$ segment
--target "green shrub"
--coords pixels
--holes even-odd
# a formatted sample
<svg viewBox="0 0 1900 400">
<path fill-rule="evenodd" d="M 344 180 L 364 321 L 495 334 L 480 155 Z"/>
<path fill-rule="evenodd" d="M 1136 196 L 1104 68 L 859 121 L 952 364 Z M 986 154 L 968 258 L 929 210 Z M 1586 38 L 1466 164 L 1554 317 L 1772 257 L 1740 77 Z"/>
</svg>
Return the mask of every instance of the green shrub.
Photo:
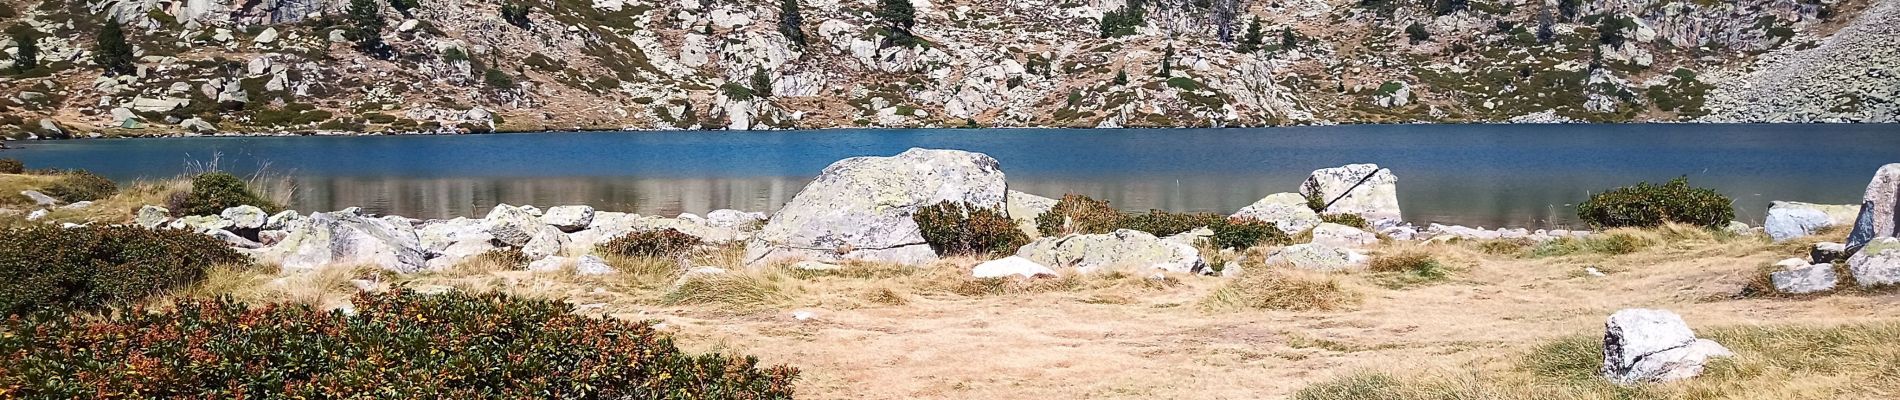
<svg viewBox="0 0 1900 400">
<path fill-rule="evenodd" d="M 1272 223 L 1252 218 L 1238 217 L 1220 221 L 1209 226 L 1214 233 L 1211 240 L 1219 248 L 1245 249 L 1264 244 L 1285 244 L 1291 241 L 1289 235 Z"/>
<path fill-rule="evenodd" d="M 1369 231 L 1372 229 L 1369 223 L 1361 215 L 1347 213 L 1345 214 L 1322 214 L 1319 216 L 1322 222 L 1348 226 Z"/>
<path fill-rule="evenodd" d="M 634 257 L 671 257 L 679 255 L 701 244 L 700 238 L 670 228 L 668 229 L 635 231 L 608 241 L 597 246 L 597 251 L 607 254 Z"/>
<path fill-rule="evenodd" d="M 1625 233 L 1594 234 L 1583 238 L 1562 238 L 1546 241 L 1538 244 L 1529 251 L 1530 255 L 1534 257 L 1552 257 L 1585 254 L 1620 255 L 1635 253 L 1652 244 L 1651 242 L 1641 237 Z"/>
<path fill-rule="evenodd" d="M 782 366 L 760 367 L 754 357 L 732 358 L 719 354 L 692 355 L 677 349 L 671 337 L 655 330 L 651 323 L 578 316 L 562 301 L 514 298 L 499 293 L 422 295 L 405 290 L 390 293 L 360 294 L 353 299 L 354 313 L 320 311 L 305 305 L 245 305 L 228 299 L 183 301 L 171 312 L 127 312 L 104 318 L 45 315 L 0 321 L 0 382 L 0 398 L 268 398 L 505 399 L 528 398 L 601 399 L 791 399 L 797 369 Z"/>
<path fill-rule="evenodd" d="M 1662 185 L 1651 185 L 1645 182 L 1596 194 L 1578 206 L 1578 216 L 1593 228 L 1636 227 L 1650 227 L 1659 226 L 1669 221 L 1706 227 L 1718 227 L 1733 219 L 1734 215 L 1731 199 L 1711 189 L 1690 187 L 1686 177 L 1680 177 Z"/>
<path fill-rule="evenodd" d="M 117 192 L 118 188 L 115 183 L 110 180 L 84 170 L 58 171 L 61 178 L 45 188 L 43 192 L 48 195 L 66 202 L 92 201 L 109 197 Z"/>
<path fill-rule="evenodd" d="M 484 71 L 484 82 L 488 87 L 496 89 L 513 89 L 517 87 L 513 77 L 505 72 L 498 69 L 491 68 Z"/>
<path fill-rule="evenodd" d="M 1395 288 L 1411 285 L 1440 281 L 1449 278 L 1450 272 L 1445 265 L 1429 254 L 1418 252 L 1405 252 L 1394 255 L 1386 255 L 1373 258 L 1369 263 L 1368 268 L 1372 271 L 1392 274 L 1380 280 L 1385 286 Z"/>
<path fill-rule="evenodd" d="M 182 212 L 186 215 L 218 215 L 226 209 L 242 205 L 251 205 L 272 213 L 281 211 L 281 206 L 263 198 L 251 191 L 246 182 L 228 173 L 222 172 L 209 172 L 193 177 L 191 191 L 177 204 L 167 204 L 170 209 Z"/>
<path fill-rule="evenodd" d="M 0 314 L 25 314 L 37 311 L 94 311 L 132 303 L 152 295 L 191 284 L 203 279 L 208 267 L 247 263 L 249 259 L 212 237 L 184 230 L 149 230 L 136 227 L 82 227 L 66 229 L 44 224 L 31 224 L 0 230 Z M 8 383 L 0 379 L 0 398 L 4 396 Z"/>
<path fill-rule="evenodd" d="M 24 164 L 16 159 L 8 158 L 0 158 L 0 174 L 20 174 L 25 172 Z"/>
<path fill-rule="evenodd" d="M 1157 210 L 1151 210 L 1147 213 L 1127 215 L 1123 217 L 1118 225 L 1119 229 L 1129 229 L 1142 231 L 1163 237 L 1183 233 L 1197 228 L 1208 227 L 1223 222 L 1228 217 L 1209 213 L 1173 213 Z"/>
<path fill-rule="evenodd" d="M 937 253 L 945 255 L 990 255 L 1011 253 L 1029 240 L 1017 227 L 1014 221 L 998 211 L 973 205 L 946 201 L 921 208 L 913 214 L 913 220 L 919 228 L 923 237 Z"/>
<path fill-rule="evenodd" d="M 1122 214 L 1106 202 L 1075 194 L 1065 194 L 1050 210 L 1036 217 L 1035 222 L 1040 233 L 1044 236 L 1059 236 L 1069 234 L 1097 234 L 1110 232 L 1120 225 Z"/>
</svg>

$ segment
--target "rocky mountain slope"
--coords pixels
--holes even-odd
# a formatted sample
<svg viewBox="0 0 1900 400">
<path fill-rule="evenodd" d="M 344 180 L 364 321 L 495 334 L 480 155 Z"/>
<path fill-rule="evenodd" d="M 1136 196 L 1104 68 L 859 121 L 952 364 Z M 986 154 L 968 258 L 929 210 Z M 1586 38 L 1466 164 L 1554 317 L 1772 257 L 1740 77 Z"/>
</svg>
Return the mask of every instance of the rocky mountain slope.
<svg viewBox="0 0 1900 400">
<path fill-rule="evenodd" d="M 185 133 L 464 132 L 567 129 L 759 129 L 849 127 L 1012 127 L 1261 126 L 1307 124 L 1423 122 L 1676 121 L 1900 121 L 1895 0 L 1628 0 L 1531 2 L 1518 0 L 1283 0 L 1271 2 L 1228 0 L 1037 0 L 1014 2 L 911 0 L 914 40 L 888 18 L 889 0 L 806 0 L 795 7 L 803 18 L 796 31 L 782 28 L 779 0 L 373 0 L 378 31 L 363 36 L 349 0 L 100 0 L 88 2 L 0 0 L 6 59 L 0 61 L 0 133 L 10 138 L 159 135 Z M 93 56 L 104 21 L 120 22 L 135 59 L 126 73 L 107 73 Z M 38 54 L 34 68 L 14 68 L 22 37 L 30 37 Z"/>
</svg>

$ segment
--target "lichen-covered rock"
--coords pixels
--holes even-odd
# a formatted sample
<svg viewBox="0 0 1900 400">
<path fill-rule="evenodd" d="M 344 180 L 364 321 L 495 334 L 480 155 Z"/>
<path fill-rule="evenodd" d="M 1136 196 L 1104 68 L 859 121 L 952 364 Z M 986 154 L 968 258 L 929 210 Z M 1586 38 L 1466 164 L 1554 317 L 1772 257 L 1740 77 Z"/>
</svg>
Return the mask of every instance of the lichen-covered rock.
<svg viewBox="0 0 1900 400">
<path fill-rule="evenodd" d="M 1826 205 L 1796 202 L 1773 201 L 1762 226 L 1772 239 L 1778 242 L 1809 235 L 1825 228 L 1852 223 L 1857 217 L 1859 207 L 1852 205 Z"/>
<path fill-rule="evenodd" d="M 1258 201 L 1239 210 L 1232 217 L 1251 218 L 1273 223 L 1282 231 L 1290 233 L 1297 233 L 1316 226 L 1321 222 L 1318 213 L 1309 208 L 1305 199 L 1302 195 L 1294 193 L 1277 193 L 1265 197 Z"/>
<path fill-rule="evenodd" d="M 983 154 L 953 150 L 911 149 L 893 157 L 857 157 L 839 161 L 828 167 L 777 213 L 747 244 L 745 259 L 753 266 L 774 260 L 796 258 L 830 261 L 852 259 L 912 264 L 922 264 L 936 259 L 937 255 L 924 240 L 911 215 L 919 208 L 945 201 L 965 203 L 980 207 L 999 208 L 1004 206 L 1006 189 L 1004 175 L 995 159 Z"/>
<path fill-rule="evenodd" d="M 584 229 L 590 225 L 595 215 L 595 210 L 592 206 L 577 205 L 573 206 L 559 206 L 550 208 L 540 217 L 541 221 L 565 232 L 574 232 Z"/>
<path fill-rule="evenodd" d="M 32 201 L 38 206 L 44 207 L 56 205 L 60 202 L 58 200 L 50 196 L 35 190 L 25 190 L 19 193 Z"/>
<path fill-rule="evenodd" d="M 371 265 L 399 273 L 411 273 L 426 269 L 426 254 L 414 232 L 400 228 L 385 220 L 347 212 L 315 213 L 287 227 L 287 235 L 275 244 L 252 253 L 261 263 L 277 263 L 285 270 L 312 270 L 334 265 Z"/>
<path fill-rule="evenodd" d="M 305 218 L 295 210 L 286 210 L 270 216 L 267 220 L 262 229 L 282 229 L 288 226 L 295 221 Z"/>
<path fill-rule="evenodd" d="M 416 230 L 420 245 L 430 253 L 429 268 L 433 270 L 443 270 L 454 266 L 474 257 L 501 248 L 494 244 L 494 236 L 488 232 L 485 221 L 462 218 L 457 218 L 450 220 L 426 222 Z"/>
<path fill-rule="evenodd" d="M 1163 240 L 1145 232 L 1124 229 L 1104 234 L 1069 235 L 1058 238 L 1045 237 L 1020 248 L 1015 255 L 1047 266 L 1073 268 L 1082 274 L 1113 270 L 1143 273 L 1158 270 L 1173 272 L 1202 273 L 1211 271 L 1197 249 L 1190 245 Z"/>
<path fill-rule="evenodd" d="M 1695 377 L 1701 373 L 1706 362 L 1712 358 L 1733 356 L 1732 352 L 1718 343 L 1705 339 L 1698 339 L 1681 317 L 1670 311 L 1647 309 L 1624 309 L 1613 314 L 1608 320 L 1603 345 L 1603 359 L 1602 375 L 1613 383 L 1624 385 L 1651 382 L 1666 382 Z"/>
<path fill-rule="evenodd" d="M 1851 253 L 1874 238 L 1900 236 L 1900 163 L 1883 165 L 1876 173 L 1865 190 L 1861 209 L 1846 245 Z"/>
<path fill-rule="evenodd" d="M 754 212 L 747 212 L 729 209 L 722 209 L 709 212 L 705 218 L 704 225 L 710 227 L 743 230 L 750 230 L 756 227 L 757 223 L 766 220 L 768 216 L 764 213 Z"/>
<path fill-rule="evenodd" d="M 1286 246 L 1271 253 L 1266 260 L 1267 264 L 1282 264 L 1302 269 L 1322 271 L 1330 271 L 1351 270 L 1364 268 L 1369 261 L 1369 257 L 1360 251 L 1349 248 L 1313 243 Z"/>
<path fill-rule="evenodd" d="M 1375 234 L 1349 226 L 1330 223 L 1322 223 L 1312 228 L 1312 239 L 1311 243 L 1328 246 L 1348 248 L 1361 248 L 1379 243 L 1380 239 Z"/>
<path fill-rule="evenodd" d="M 496 206 L 484 219 L 487 224 L 487 232 L 494 236 L 495 240 L 503 244 L 520 248 L 529 259 L 538 260 L 556 254 L 567 244 L 568 236 L 556 228 L 542 222 L 535 211 L 526 206 L 518 207 L 502 204 Z"/>
<path fill-rule="evenodd" d="M 1862 287 L 1873 287 L 1900 284 L 1900 239 L 1889 237 L 1883 237 L 1871 241 L 1858 252 L 1848 258 L 1849 269 L 1855 279 L 1856 284 Z"/>
<path fill-rule="evenodd" d="M 167 226 L 172 229 L 185 229 L 197 232 L 207 232 L 213 230 L 223 230 L 232 227 L 231 222 L 217 216 L 185 216 L 171 221 Z"/>
<path fill-rule="evenodd" d="M 1015 256 L 983 262 L 975 266 L 972 270 L 972 276 L 976 278 L 994 278 L 1015 277 L 1032 278 L 1042 276 L 1055 276 L 1056 272 L 1048 267 L 1027 258 Z"/>
<path fill-rule="evenodd" d="M 219 216 L 223 219 L 230 221 L 231 228 L 240 229 L 259 229 L 266 225 L 268 218 L 268 214 L 263 210 L 257 207 L 249 205 L 241 205 L 234 207 L 228 208 L 222 211 Z"/>
<path fill-rule="evenodd" d="M 1032 238 L 1039 237 L 1040 233 L 1036 225 L 1035 218 L 1052 209 L 1059 200 L 1011 190 L 1007 192 L 1005 211 L 1008 215 L 1027 236 Z"/>
<path fill-rule="evenodd" d="M 1356 214 L 1377 225 L 1382 221 L 1402 221 L 1397 195 L 1396 176 L 1375 164 L 1351 164 L 1345 166 L 1315 170 L 1301 186 L 1300 191 L 1301 196 L 1319 196 L 1323 202 L 1330 202 L 1323 212 L 1330 214 Z"/>
<path fill-rule="evenodd" d="M 171 218 L 169 210 L 163 207 L 148 205 L 143 205 L 137 212 L 134 220 L 136 225 L 149 229 L 154 229 L 169 222 Z"/>
<path fill-rule="evenodd" d="M 1770 273 L 1770 279 L 1776 290 L 1782 293 L 1795 294 L 1805 294 L 1832 290 L 1838 285 L 1838 277 L 1832 264 L 1812 264 L 1804 266 L 1788 268 L 1784 270 Z"/>
</svg>

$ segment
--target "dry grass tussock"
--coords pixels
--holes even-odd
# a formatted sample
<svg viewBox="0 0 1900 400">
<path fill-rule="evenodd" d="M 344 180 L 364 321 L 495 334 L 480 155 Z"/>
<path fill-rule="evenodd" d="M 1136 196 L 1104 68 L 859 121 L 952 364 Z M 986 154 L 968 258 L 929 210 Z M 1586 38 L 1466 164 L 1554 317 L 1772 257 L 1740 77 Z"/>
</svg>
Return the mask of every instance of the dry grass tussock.
<svg viewBox="0 0 1900 400">
<path fill-rule="evenodd" d="M 1535 254 L 1531 245 L 1475 243 L 1389 243 L 1371 249 L 1382 271 L 1319 273 L 1259 264 L 1267 248 L 1238 253 L 1245 271 L 1237 278 L 1126 273 L 1070 274 L 1038 279 L 974 279 L 967 272 L 980 258 L 953 258 L 917 267 L 875 263 L 844 263 L 832 270 L 798 270 L 785 263 L 746 269 L 737 245 L 702 248 L 677 258 L 606 257 L 622 273 L 604 276 L 522 271 L 514 265 L 473 265 L 443 272 L 395 277 L 360 271 L 309 272 L 263 288 L 300 288 L 300 294 L 254 288 L 279 276 L 233 272 L 190 293 L 228 293 L 322 304 L 353 292 L 348 279 L 368 275 L 394 286 L 441 286 L 566 300 L 588 314 L 662 322 L 690 350 L 756 354 L 769 363 L 789 363 L 807 372 L 798 384 L 801 398 L 1088 399 L 1211 398 L 1576 398 L 1894 398 L 1894 307 L 1900 306 L 1900 294 L 1880 293 L 1792 298 L 1735 298 L 1762 265 L 1805 254 L 1806 248 L 1772 244 L 1763 239 L 1668 227 L 1613 231 L 1643 245 L 1616 255 L 1616 243 L 1573 242 L 1563 255 Z M 1604 317 L 1628 307 L 1664 308 L 1681 313 L 1699 332 L 1733 347 L 1743 357 L 1717 364 L 1703 380 L 1623 390 L 1590 379 Z M 1418 276 L 1430 263 L 1447 273 L 1441 280 L 1393 282 L 1400 277 Z M 690 268 L 722 267 L 726 274 L 682 278 Z M 816 315 L 802 321 L 787 316 L 796 310 Z M 1602 277 L 1583 273 L 1589 267 L 1608 273 Z"/>
</svg>

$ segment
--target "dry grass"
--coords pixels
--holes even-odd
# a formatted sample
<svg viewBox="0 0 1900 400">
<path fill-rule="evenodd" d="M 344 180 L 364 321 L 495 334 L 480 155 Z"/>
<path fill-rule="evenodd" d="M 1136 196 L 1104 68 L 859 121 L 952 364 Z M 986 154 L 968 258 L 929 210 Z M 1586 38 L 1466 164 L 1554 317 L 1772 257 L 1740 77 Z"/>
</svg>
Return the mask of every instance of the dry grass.
<svg viewBox="0 0 1900 400">
<path fill-rule="evenodd" d="M 30 207 L 34 205 L 32 201 L 20 193 L 27 190 L 41 190 L 57 181 L 58 177 L 54 176 L 23 174 L 0 174 L 0 207 Z"/>
<path fill-rule="evenodd" d="M 1323 273 L 1293 271 L 1289 267 L 1270 269 L 1249 269 L 1241 277 L 1232 280 L 1202 301 L 1202 306 L 1208 310 L 1227 311 L 1254 309 L 1303 311 L 1313 310 L 1325 311 L 1349 308 L 1360 303 L 1361 295 L 1336 277 Z"/>
</svg>

